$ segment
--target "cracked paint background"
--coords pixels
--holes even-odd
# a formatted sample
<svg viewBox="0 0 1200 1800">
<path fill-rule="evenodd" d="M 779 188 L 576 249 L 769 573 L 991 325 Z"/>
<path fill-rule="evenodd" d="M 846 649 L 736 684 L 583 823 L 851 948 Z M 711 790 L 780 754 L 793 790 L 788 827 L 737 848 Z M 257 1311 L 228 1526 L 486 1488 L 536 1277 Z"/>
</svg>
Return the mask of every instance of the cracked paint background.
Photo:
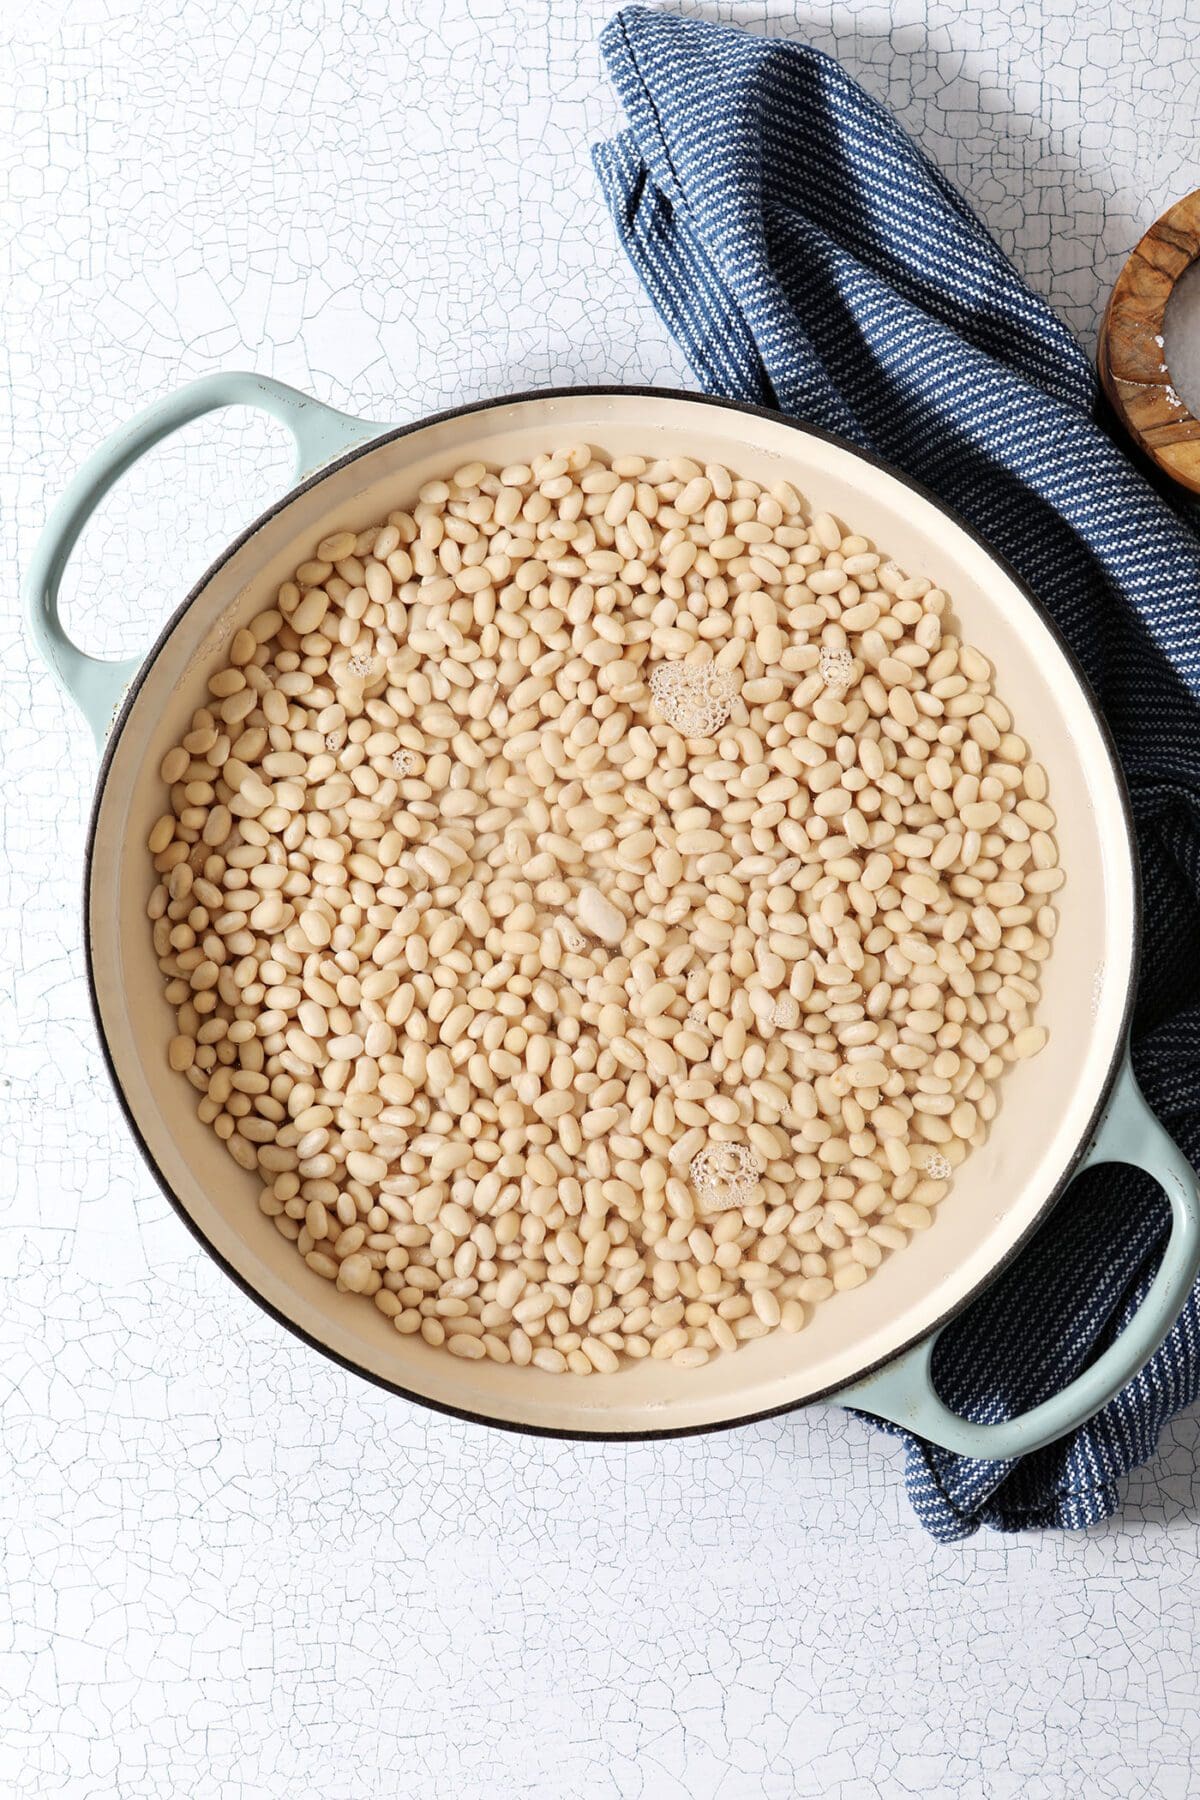
<svg viewBox="0 0 1200 1800">
<path fill-rule="evenodd" d="M 2 1131 L 0 1794 L 205 1800 L 452 1791 L 466 1800 L 729 1800 L 1186 1795 L 1200 1722 L 1195 1673 L 1200 1432 L 1195 1415 L 1178 1420 L 1113 1524 L 1087 1533 L 931 1546 L 908 1513 L 895 1446 L 835 1411 L 665 1446 L 579 1446 L 521 1440 L 431 1417 L 358 1383 L 282 1333 L 206 1259 L 153 1186 L 122 1130 L 93 1042 L 79 954 L 78 881 L 93 755 L 83 729 L 29 655 L 16 613 L 14 576 L 69 469 L 135 407 L 214 367 L 255 367 L 381 421 L 534 385 L 599 379 L 691 383 L 615 245 L 588 161 L 588 144 L 618 123 L 594 46 L 610 0 L 190 1 L 142 11 L 127 0 L 50 0 L 9 12 L 1 29 L 0 140 L 10 198 L 3 215 L 5 587 L 0 609 L 0 1031 Z M 1143 226 L 1191 185 L 1199 76 L 1184 0 L 1000 5 L 760 0 L 701 9 L 766 31 L 807 34 L 895 109 L 1090 349 L 1107 288 Z M 288 446 L 273 424 L 231 413 L 194 426 L 140 467 L 87 531 L 68 582 L 67 620 L 91 649 L 130 654 L 230 535 L 287 484 Z"/>
</svg>

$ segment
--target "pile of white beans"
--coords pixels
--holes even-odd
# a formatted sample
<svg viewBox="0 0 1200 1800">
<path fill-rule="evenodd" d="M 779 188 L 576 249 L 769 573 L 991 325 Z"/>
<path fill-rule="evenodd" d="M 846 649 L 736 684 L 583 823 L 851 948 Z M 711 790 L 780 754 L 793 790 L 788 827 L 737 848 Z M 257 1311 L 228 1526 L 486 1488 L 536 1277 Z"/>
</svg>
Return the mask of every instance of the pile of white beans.
<svg viewBox="0 0 1200 1800">
<path fill-rule="evenodd" d="M 586 1375 L 650 1356 L 691 1368 L 777 1328 L 797 1332 L 813 1305 L 853 1287 L 931 1222 L 955 1169 L 987 1133 L 1005 1064 L 1040 1050 L 1046 1033 L 1032 1021 L 1061 883 L 1045 777 L 992 688 L 989 662 L 955 635 L 944 591 L 903 571 L 781 481 L 770 488 L 686 459 L 611 458 L 583 445 L 493 473 L 478 461 L 426 486 L 381 526 L 326 537 L 266 611 L 237 632 L 185 734 L 161 765 L 170 801 L 148 838 L 156 876 L 148 911 L 176 1027 L 168 1055 L 238 1165 L 260 1177 L 259 1206 L 317 1275 L 371 1301 L 396 1329 L 456 1355 Z"/>
</svg>

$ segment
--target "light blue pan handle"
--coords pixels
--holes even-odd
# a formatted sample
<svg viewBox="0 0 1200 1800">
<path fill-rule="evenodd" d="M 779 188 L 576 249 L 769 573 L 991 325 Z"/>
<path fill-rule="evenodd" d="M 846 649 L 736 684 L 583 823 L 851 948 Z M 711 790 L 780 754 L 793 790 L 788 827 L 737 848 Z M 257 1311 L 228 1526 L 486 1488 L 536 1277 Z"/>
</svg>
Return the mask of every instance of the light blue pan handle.
<svg viewBox="0 0 1200 1800">
<path fill-rule="evenodd" d="M 1160 1267 L 1144 1301 L 1123 1333 L 1090 1367 L 1056 1395 L 1014 1419 L 981 1425 L 961 1418 L 940 1400 L 931 1381 L 931 1365 L 938 1331 L 873 1374 L 832 1396 L 837 1405 L 861 1409 L 897 1424 L 950 1451 L 988 1460 L 1008 1460 L 1038 1449 L 1070 1433 L 1095 1414 L 1140 1372 L 1168 1333 L 1187 1300 L 1200 1270 L 1200 1184 L 1186 1157 L 1161 1126 L 1142 1095 L 1126 1058 L 1097 1132 L 1076 1173 L 1102 1163 L 1126 1163 L 1145 1170 L 1163 1187 L 1171 1207 L 1171 1229 Z"/>
<path fill-rule="evenodd" d="M 49 668 L 89 721 L 99 744 L 103 744 L 125 692 L 143 659 L 103 660 L 87 655 L 67 637 L 59 617 L 58 594 L 63 571 L 84 526 L 104 494 L 144 453 L 180 427 L 213 410 L 231 406 L 249 406 L 264 410 L 287 425 L 296 443 L 298 479 L 352 447 L 379 435 L 387 427 L 349 417 L 273 379 L 244 372 L 207 375 L 151 406 L 111 436 L 78 471 L 49 518 L 33 554 L 22 588 L 33 638 Z"/>
</svg>

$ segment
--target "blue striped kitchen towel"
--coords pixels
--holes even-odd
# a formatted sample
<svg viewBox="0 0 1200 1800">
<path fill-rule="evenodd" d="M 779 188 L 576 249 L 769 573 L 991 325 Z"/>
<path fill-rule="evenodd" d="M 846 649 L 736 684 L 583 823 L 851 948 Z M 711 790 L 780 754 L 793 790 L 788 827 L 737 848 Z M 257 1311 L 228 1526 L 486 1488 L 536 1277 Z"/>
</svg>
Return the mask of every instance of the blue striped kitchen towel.
<svg viewBox="0 0 1200 1800">
<path fill-rule="evenodd" d="M 594 154 L 617 231 L 649 295 L 708 391 L 774 407 L 865 447 L 924 482 L 971 522 L 1031 585 L 1075 649 L 1115 735 L 1132 794 L 1144 879 L 1145 945 L 1134 1030 L 1134 1064 L 1148 1099 L 1195 1163 L 1200 1163 L 1200 541 L 1102 428 L 1095 375 L 1069 331 L 1024 284 L 964 202 L 890 116 L 825 55 L 800 42 L 770 41 L 730 28 L 631 6 L 611 19 L 600 41 L 630 126 Z M 949 1402 L 979 1421 L 1009 1416 L 1055 1391 L 1115 1335 L 1147 1289 L 1162 1243 L 1167 1209 L 1143 1176 L 1107 1167 L 1082 1178 L 1020 1259 L 943 1337 L 936 1378 Z M 943 1542 L 969 1535 L 981 1522 L 1006 1529 L 1090 1525 L 1116 1510 L 1121 1478 L 1152 1456 L 1161 1429 L 1200 1391 L 1200 1308 L 1196 1295 L 1142 1376 L 1074 1436 L 1013 1463 L 971 1461 L 908 1438 L 908 1487 L 919 1518 Z"/>
</svg>

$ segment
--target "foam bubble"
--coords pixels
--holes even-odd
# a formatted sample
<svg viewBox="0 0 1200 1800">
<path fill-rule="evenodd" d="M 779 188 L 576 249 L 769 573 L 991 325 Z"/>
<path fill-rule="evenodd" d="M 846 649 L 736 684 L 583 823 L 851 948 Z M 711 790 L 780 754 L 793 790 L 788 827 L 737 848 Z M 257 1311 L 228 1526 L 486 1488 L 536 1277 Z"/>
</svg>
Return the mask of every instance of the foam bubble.
<svg viewBox="0 0 1200 1800">
<path fill-rule="evenodd" d="M 853 658 L 851 652 L 845 648 L 823 647 L 820 653 L 820 675 L 827 688 L 843 693 L 851 682 L 853 671 Z"/>
<path fill-rule="evenodd" d="M 653 701 L 663 720 L 688 737 L 701 738 L 713 737 L 728 721 L 737 689 L 735 678 L 731 671 L 720 669 L 711 663 L 699 665 L 674 662 L 657 664 L 650 676 L 649 685 Z"/>
<path fill-rule="evenodd" d="M 762 1165 L 757 1155 L 744 1144 L 715 1142 L 707 1145 L 698 1152 L 689 1165 L 689 1173 L 694 1190 L 703 1210 L 707 1212 L 720 1212 L 747 1205 L 753 1201 L 762 1173 Z"/>
<path fill-rule="evenodd" d="M 798 1026 L 800 1013 L 799 1003 L 791 993 L 778 995 L 771 1013 L 771 1022 L 777 1029 L 792 1030 Z"/>
</svg>

